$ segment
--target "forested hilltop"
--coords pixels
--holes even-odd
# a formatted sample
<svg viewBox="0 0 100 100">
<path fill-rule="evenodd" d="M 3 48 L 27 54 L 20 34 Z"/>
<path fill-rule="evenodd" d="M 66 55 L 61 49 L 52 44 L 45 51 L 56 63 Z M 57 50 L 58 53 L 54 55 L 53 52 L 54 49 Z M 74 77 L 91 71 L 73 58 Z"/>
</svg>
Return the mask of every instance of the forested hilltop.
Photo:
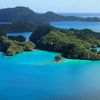
<svg viewBox="0 0 100 100">
<path fill-rule="evenodd" d="M 63 16 L 56 13 L 50 11 L 43 14 L 37 13 L 33 11 L 27 7 L 14 7 L 16 8 L 12 8 L 0 9 L 0 21 L 5 22 L 9 22 L 13 23 L 21 21 L 26 22 L 32 23 L 33 24 L 38 25 L 51 21 L 85 21 L 96 22 L 100 22 L 100 18 L 95 17 L 91 18 L 90 17 L 86 18 L 75 16 Z"/>
<path fill-rule="evenodd" d="M 39 25 L 34 24 L 36 23 L 24 22 L 20 21 L 18 22 L 17 22 L 9 24 L 0 24 L 0 33 L 4 33 L 15 32 L 34 32 L 32 31 L 36 30 L 37 27 L 43 25 L 44 23 L 41 24 L 42 23 L 39 24 L 38 22 Z M 47 23 L 45 23 L 45 24 L 49 24 Z"/>
<path fill-rule="evenodd" d="M 39 27 L 32 35 L 30 39 L 31 41 L 35 43 L 38 49 L 46 50 L 55 52 L 59 52 L 63 54 L 62 55 L 68 58 L 75 59 L 81 59 L 96 60 L 100 60 L 100 52 L 97 52 L 95 48 L 96 47 L 100 47 L 100 34 L 92 31 L 88 29 L 81 30 L 69 29 L 71 30 L 60 29 L 49 26 L 41 26 L 43 27 Z"/>
<path fill-rule="evenodd" d="M 34 23 L 38 25 L 39 22 L 39 24 L 42 23 L 40 24 L 44 23 L 44 21 L 41 16 L 40 14 L 36 13 L 27 7 L 16 7 L 14 8 L 10 8 L 0 9 L 0 21 L 5 22 L 12 22 L 10 23 L 21 22 L 19 21 L 23 22 L 27 22 Z"/>
</svg>

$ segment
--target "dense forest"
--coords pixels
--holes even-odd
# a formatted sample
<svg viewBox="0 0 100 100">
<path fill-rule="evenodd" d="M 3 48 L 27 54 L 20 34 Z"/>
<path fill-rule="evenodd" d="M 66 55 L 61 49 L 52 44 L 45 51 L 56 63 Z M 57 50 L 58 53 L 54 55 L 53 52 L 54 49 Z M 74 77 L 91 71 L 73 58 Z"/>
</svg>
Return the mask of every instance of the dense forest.
<svg viewBox="0 0 100 100">
<path fill-rule="evenodd" d="M 100 60 L 100 53 L 96 51 L 95 47 L 100 47 L 100 34 L 92 31 L 88 29 L 81 30 L 69 29 L 71 30 L 60 29 L 49 26 L 42 26 L 40 27 L 31 35 L 30 40 L 36 44 L 39 49 L 62 53 L 62 55 L 68 58 L 79 59 L 85 59 L 96 60 Z M 91 48 L 93 49 L 90 49 Z"/>
<path fill-rule="evenodd" d="M 37 27 L 36 25 L 28 22 L 24 22 L 20 21 L 21 22 L 18 22 L 10 24 L 0 24 L 0 33 L 4 33 L 15 32 L 30 32 L 34 31 Z"/>
<path fill-rule="evenodd" d="M 47 22 L 58 21 L 78 21 L 91 22 L 100 22 L 100 18 L 96 17 L 87 17 L 87 18 L 75 16 L 63 16 L 53 12 L 48 11 L 50 12 L 48 12 L 44 14 L 42 14 L 42 15 L 45 21 L 46 19 Z"/>
<path fill-rule="evenodd" d="M 34 23 L 38 25 L 39 22 L 39 24 L 42 23 L 40 24 L 44 23 L 44 21 L 40 15 L 40 14 L 34 12 L 30 9 L 27 7 L 14 7 L 16 8 L 12 8 L 0 9 L 0 21 L 5 22 L 9 22 L 13 23 L 23 21 L 23 22 L 27 22 Z"/>
<path fill-rule="evenodd" d="M 81 30 L 69 29 L 70 30 L 65 29 L 61 29 L 55 28 L 51 26 L 46 24 L 38 27 L 34 30 L 29 40 L 33 42 L 25 42 L 25 38 L 22 36 L 8 36 L 7 38 L 6 33 L 1 33 L 0 36 L 0 51 L 5 53 L 6 55 L 11 56 L 24 51 L 31 51 L 35 48 L 35 44 L 38 50 L 39 49 L 51 51 L 56 52 L 60 52 L 64 57 L 72 59 L 81 59 L 96 60 L 100 60 L 100 52 L 97 52 L 96 47 L 100 47 L 100 33 L 98 33 L 88 29 Z"/>
<path fill-rule="evenodd" d="M 4 34 L 0 35 L 0 52 L 4 52 L 7 56 L 12 56 L 16 54 L 23 52 L 23 51 L 31 51 L 34 50 L 35 47 L 35 44 L 31 42 L 23 42 L 20 40 L 21 42 L 20 43 L 18 39 L 19 39 L 19 37 L 13 37 L 13 38 L 12 37 L 6 37 Z M 21 39 L 22 39 L 22 36 Z M 11 39 L 8 39 L 11 38 Z M 13 38 L 15 38 L 13 39 Z M 16 39 L 14 40 L 14 39 Z"/>
</svg>

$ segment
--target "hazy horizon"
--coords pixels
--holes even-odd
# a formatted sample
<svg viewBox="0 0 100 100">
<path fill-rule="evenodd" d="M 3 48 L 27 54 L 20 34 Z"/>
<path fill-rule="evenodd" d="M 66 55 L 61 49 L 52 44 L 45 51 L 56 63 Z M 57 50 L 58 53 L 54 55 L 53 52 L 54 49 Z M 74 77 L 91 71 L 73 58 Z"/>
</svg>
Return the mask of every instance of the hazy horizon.
<svg viewBox="0 0 100 100">
<path fill-rule="evenodd" d="M 42 12 L 35 11 L 35 10 L 27 6 L 14 6 L 12 7 L 8 7 L 0 8 L 1 9 L 13 8 L 18 7 L 27 7 L 35 12 L 40 13 L 53 12 L 60 14 L 67 14 L 65 13 L 71 14 L 75 14 L 73 13 L 78 14 L 100 14 L 100 12 L 65 12 L 61 11 L 63 12 L 58 12 L 50 10 L 49 10 Z"/>
<path fill-rule="evenodd" d="M 100 13 L 99 8 L 100 10 L 100 0 L 94 0 L 96 1 L 92 0 L 66 0 L 68 1 L 62 0 L 57 1 L 59 0 L 52 0 L 47 2 L 47 0 L 38 0 L 34 1 L 30 0 L 29 1 L 23 0 L 16 0 L 18 1 L 14 0 L 13 1 L 9 0 L 1 0 L 0 3 L 0 9 L 6 8 L 10 8 L 18 6 L 23 6 L 28 7 L 34 11 L 40 13 L 44 13 L 48 11 L 51 11 L 59 13 Z"/>
</svg>

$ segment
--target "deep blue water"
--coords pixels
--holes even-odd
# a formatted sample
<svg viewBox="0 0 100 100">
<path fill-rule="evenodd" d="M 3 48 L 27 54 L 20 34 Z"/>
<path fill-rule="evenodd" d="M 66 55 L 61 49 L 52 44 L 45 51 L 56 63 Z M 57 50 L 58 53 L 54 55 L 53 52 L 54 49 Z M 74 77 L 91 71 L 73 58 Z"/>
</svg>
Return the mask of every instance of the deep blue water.
<svg viewBox="0 0 100 100">
<path fill-rule="evenodd" d="M 54 60 L 55 55 L 59 55 L 58 54 L 49 52 L 36 50 L 37 51 L 29 52 L 25 53 L 27 52 L 10 57 L 4 56 L 1 52 L 0 55 L 0 100 L 100 100 L 100 61 L 90 61 L 74 60 L 64 59 L 64 62 L 59 63 L 55 63 Z"/>
<path fill-rule="evenodd" d="M 88 22 L 74 21 L 57 21 L 55 22 L 50 22 L 51 25 L 58 28 L 71 29 L 69 28 L 80 29 L 86 29 L 84 28 L 90 29 L 97 32 L 100 32 L 100 22 Z"/>
<path fill-rule="evenodd" d="M 100 17 L 100 13 L 59 13 L 60 15 L 67 16 L 72 16 L 85 17 L 83 18 L 90 17 Z"/>
<path fill-rule="evenodd" d="M 21 35 L 25 37 L 26 41 L 29 41 L 30 35 L 31 37 L 32 32 L 14 32 L 12 33 L 8 33 L 7 36 L 17 36 Z"/>
</svg>

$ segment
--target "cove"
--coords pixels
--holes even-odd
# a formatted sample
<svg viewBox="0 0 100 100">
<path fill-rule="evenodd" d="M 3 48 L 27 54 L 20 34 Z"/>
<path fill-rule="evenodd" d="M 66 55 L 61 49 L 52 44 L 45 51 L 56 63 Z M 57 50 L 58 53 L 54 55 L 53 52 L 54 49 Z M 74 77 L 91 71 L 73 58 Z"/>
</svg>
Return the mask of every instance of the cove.
<svg viewBox="0 0 100 100">
<path fill-rule="evenodd" d="M 4 56 L 4 54 L 2 53 L 0 53 L 0 100 L 81 100 L 87 100 L 87 98 L 90 100 L 99 100 L 100 96 L 100 61 L 96 61 L 78 60 L 64 59 L 64 62 L 56 63 L 54 61 L 54 57 L 59 54 L 45 51 L 35 50 L 36 51 L 28 52 L 24 52 L 11 57 Z"/>
</svg>

